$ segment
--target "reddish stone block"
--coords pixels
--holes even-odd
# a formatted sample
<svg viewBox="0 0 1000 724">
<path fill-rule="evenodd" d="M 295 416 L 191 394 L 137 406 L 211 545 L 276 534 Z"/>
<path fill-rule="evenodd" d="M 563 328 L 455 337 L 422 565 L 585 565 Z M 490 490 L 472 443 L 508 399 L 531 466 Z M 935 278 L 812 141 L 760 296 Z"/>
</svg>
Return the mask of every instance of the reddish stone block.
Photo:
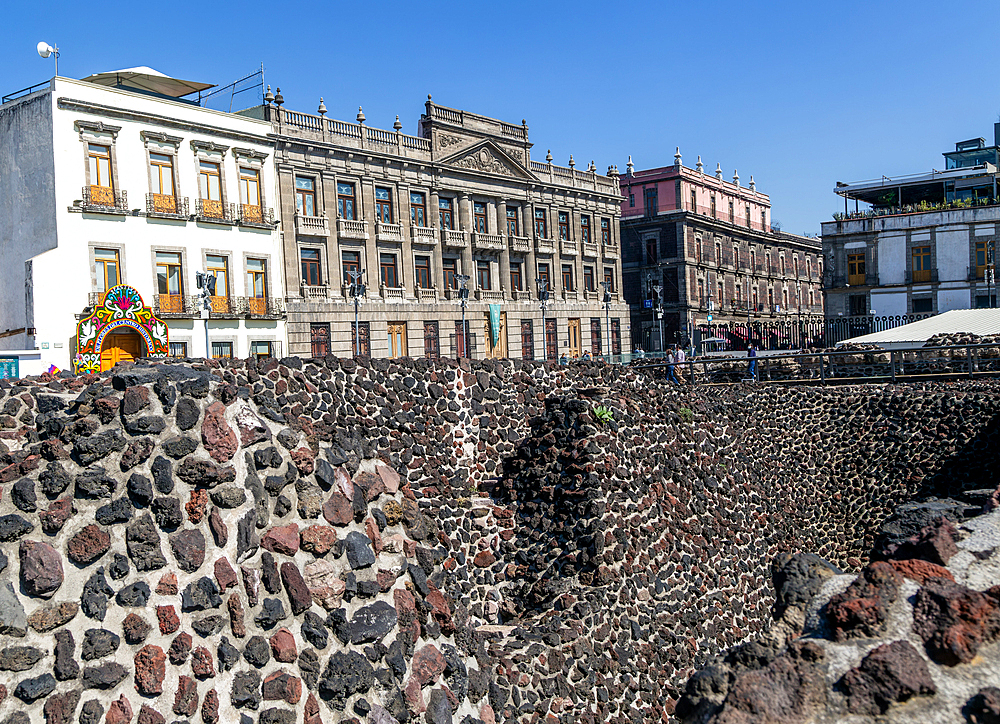
<svg viewBox="0 0 1000 724">
<path fill-rule="evenodd" d="M 414 653 L 411 665 L 412 678 L 418 681 L 422 687 L 436 680 L 446 667 L 446 660 L 439 650 L 432 644 L 427 644 Z"/>
<path fill-rule="evenodd" d="M 302 692 L 302 683 L 300 679 L 279 670 L 267 676 L 262 685 L 263 700 L 273 701 L 282 700 L 293 705 L 300 700 Z"/>
<path fill-rule="evenodd" d="M 217 560 L 214 565 L 214 573 L 220 589 L 223 591 L 238 584 L 238 579 L 235 571 L 232 567 L 227 558 L 223 557 Z"/>
<path fill-rule="evenodd" d="M 161 578 L 156 589 L 156 593 L 160 595 L 176 595 L 178 592 L 178 583 L 176 573 L 169 572 L 171 573 L 165 573 Z"/>
<path fill-rule="evenodd" d="M 294 556 L 299 547 L 299 530 L 297 525 L 293 523 L 285 526 L 276 527 L 269 530 L 265 535 L 261 542 L 261 546 L 270 551 L 290 556 Z"/>
<path fill-rule="evenodd" d="M 244 609 L 241 598 L 238 592 L 234 591 L 229 598 L 227 602 L 227 607 L 229 612 L 231 629 L 234 636 L 238 638 L 243 638 L 246 634 L 246 630 L 244 618 Z"/>
<path fill-rule="evenodd" d="M 105 718 L 106 724 L 131 724 L 133 716 L 133 711 L 129 700 L 122 694 L 118 700 L 112 702 L 109 706 Z"/>
<path fill-rule="evenodd" d="M 185 505 L 189 521 L 193 524 L 198 524 L 204 517 L 208 501 L 208 491 L 202 488 L 196 488 L 191 491 L 189 500 Z"/>
<path fill-rule="evenodd" d="M 202 426 L 202 442 L 210 457 L 219 463 L 227 462 L 233 458 L 238 447 L 237 437 L 225 418 L 226 408 L 224 404 L 218 401 L 213 403 L 206 409 Z"/>
<path fill-rule="evenodd" d="M 173 712 L 178 715 L 191 717 L 197 710 L 199 701 L 197 691 L 197 685 L 194 679 L 185 675 L 181 675 L 178 680 L 177 688 L 175 694 L 173 708 Z"/>
<path fill-rule="evenodd" d="M 103 556 L 110 549 L 111 535 L 95 524 L 91 524 L 84 527 L 67 542 L 67 555 L 74 562 L 81 565 L 88 565 Z"/>
<path fill-rule="evenodd" d="M 201 679 L 214 677 L 216 674 L 214 667 L 213 658 L 211 653 L 206 647 L 196 647 L 192 653 L 192 671 L 196 677 Z"/>
<path fill-rule="evenodd" d="M 318 556 L 324 556 L 331 550 L 338 538 L 336 529 L 328 526 L 318 525 L 314 525 L 301 530 L 300 539 L 301 548 L 306 551 Z"/>
<path fill-rule="evenodd" d="M 218 724 L 219 720 L 219 705 L 220 703 L 218 694 L 214 688 L 207 692 L 203 700 L 201 713 L 203 724 Z"/>
<path fill-rule="evenodd" d="M 134 656 L 135 674 L 135 688 L 142 695 L 158 695 L 162 693 L 162 686 L 165 674 L 166 655 L 160 647 L 155 645 L 146 645 Z"/>
<path fill-rule="evenodd" d="M 297 651 L 294 637 L 287 628 L 280 628 L 269 640 L 270 646 L 275 659 L 280 662 L 287 663 L 295 662 L 297 658 Z"/>
</svg>

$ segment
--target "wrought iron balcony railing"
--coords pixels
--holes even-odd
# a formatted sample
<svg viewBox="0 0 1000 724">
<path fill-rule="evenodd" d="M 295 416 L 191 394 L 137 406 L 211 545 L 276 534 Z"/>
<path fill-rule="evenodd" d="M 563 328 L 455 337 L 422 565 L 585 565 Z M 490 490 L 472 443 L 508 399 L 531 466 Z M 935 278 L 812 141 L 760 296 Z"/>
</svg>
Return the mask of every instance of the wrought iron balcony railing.
<svg viewBox="0 0 1000 724">
<path fill-rule="evenodd" d="M 274 220 L 273 211 L 271 208 L 248 204 L 239 204 L 237 207 L 239 215 L 239 222 L 240 226 L 256 228 L 271 229 L 274 227 Z"/>
<path fill-rule="evenodd" d="M 157 316 L 170 317 L 189 317 L 201 314 L 198 305 L 198 298 L 187 295 L 177 294 L 158 294 L 153 296 L 153 304 L 154 312 Z"/>
<path fill-rule="evenodd" d="M 178 198 L 174 196 L 160 194 L 146 193 L 146 212 L 147 216 L 152 217 L 166 218 L 187 220 L 189 216 L 189 202 L 188 197 Z"/>
<path fill-rule="evenodd" d="M 89 185 L 82 188 L 82 210 L 87 212 L 126 215 L 129 211 L 126 191 L 119 191 L 109 187 Z"/>
<path fill-rule="evenodd" d="M 274 297 L 234 297 L 231 301 L 235 314 L 253 318 L 279 318 L 285 315 L 284 299 Z"/>
<path fill-rule="evenodd" d="M 197 199 L 195 215 L 197 220 L 203 222 L 212 223 L 227 224 L 231 225 L 235 223 L 234 211 L 231 204 L 227 205 L 220 201 L 205 199 Z"/>
</svg>

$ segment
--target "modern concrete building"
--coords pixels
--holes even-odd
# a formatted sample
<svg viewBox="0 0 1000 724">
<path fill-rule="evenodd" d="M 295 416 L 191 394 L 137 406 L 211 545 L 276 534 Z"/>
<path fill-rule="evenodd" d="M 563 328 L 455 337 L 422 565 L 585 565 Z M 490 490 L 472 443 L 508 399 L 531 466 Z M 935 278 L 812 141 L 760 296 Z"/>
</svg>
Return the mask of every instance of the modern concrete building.
<svg viewBox="0 0 1000 724">
<path fill-rule="evenodd" d="M 771 227 L 770 197 L 758 191 L 752 177 L 745 187 L 736 172 L 731 180 L 724 179 L 719 165 L 713 174 L 705 172 L 700 156 L 695 169 L 683 166 L 679 148 L 671 166 L 635 171 L 630 157 L 626 174 L 620 178 L 622 196 L 623 289 L 632 310 L 632 336 L 634 344 L 649 352 L 661 351 L 665 345 L 695 343 L 714 335 L 728 339 L 732 349 L 745 349 L 748 340 L 765 347 L 796 346 L 809 343 L 820 331 L 823 314 L 821 287 L 822 266 L 820 240 L 786 233 Z"/>
<path fill-rule="evenodd" d="M 289 352 L 298 355 L 350 355 L 352 350 L 378 357 L 460 356 L 544 359 L 629 349 L 627 310 L 620 293 L 618 180 L 612 168 L 606 176 L 598 174 L 592 162 L 586 170 L 553 165 L 551 155 L 543 162 L 532 160 L 527 124 L 511 124 L 427 101 L 415 136 L 403 134 L 398 118 L 391 131 L 369 127 L 360 108 L 355 123 L 327 118 L 322 99 L 317 114 L 288 111 L 268 88 L 267 104 L 244 112 L 270 121 L 276 146 L 281 223 L 287 279 Z M 462 276 L 470 289 L 465 311 L 468 350 L 464 348 L 461 295 Z M 363 282 L 366 292 L 355 307 L 355 293 Z M 611 289 L 606 304 L 601 282 Z"/>
<path fill-rule="evenodd" d="M 73 79 L 57 77 L 0 106 L 0 324 L 0 349 L 39 349 L 50 364 L 83 372 L 141 356 L 279 356 L 285 340 L 280 242 L 271 210 L 275 186 L 268 122 L 210 110 L 184 98 L 211 85 L 173 79 L 146 67 Z M 217 280 L 208 321 L 197 299 L 196 272 L 212 272 Z"/>
<path fill-rule="evenodd" d="M 944 153 L 945 169 L 922 174 L 850 183 L 838 183 L 834 191 L 844 198 L 844 211 L 835 213 L 832 221 L 822 223 L 823 250 L 827 260 L 825 280 L 827 315 L 832 319 L 848 320 L 856 328 L 852 332 L 864 333 L 871 318 L 889 317 L 901 323 L 917 315 L 960 309 L 995 306 L 994 251 L 1000 222 L 997 189 L 1000 124 L 994 125 L 995 144 L 988 146 L 982 137 L 957 143 L 954 151 Z"/>
</svg>

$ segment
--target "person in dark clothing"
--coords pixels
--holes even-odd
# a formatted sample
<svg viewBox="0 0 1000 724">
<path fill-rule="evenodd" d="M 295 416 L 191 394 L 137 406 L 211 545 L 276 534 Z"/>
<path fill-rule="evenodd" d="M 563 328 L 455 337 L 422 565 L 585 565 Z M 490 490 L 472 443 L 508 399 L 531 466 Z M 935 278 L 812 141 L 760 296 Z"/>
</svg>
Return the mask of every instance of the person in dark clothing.
<svg viewBox="0 0 1000 724">
<path fill-rule="evenodd" d="M 755 381 L 757 381 L 757 350 L 755 345 L 751 344 L 748 350 L 747 356 L 749 360 L 748 373 L 751 378 Z"/>
</svg>

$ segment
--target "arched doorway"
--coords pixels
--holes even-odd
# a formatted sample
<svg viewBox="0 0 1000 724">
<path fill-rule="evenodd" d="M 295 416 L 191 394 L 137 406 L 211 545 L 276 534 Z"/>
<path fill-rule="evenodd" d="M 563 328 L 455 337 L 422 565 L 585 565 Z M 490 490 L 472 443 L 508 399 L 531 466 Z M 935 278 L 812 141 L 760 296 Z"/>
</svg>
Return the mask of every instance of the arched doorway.
<svg viewBox="0 0 1000 724">
<path fill-rule="evenodd" d="M 106 335 L 101 346 L 100 359 L 100 371 L 108 370 L 120 362 L 130 362 L 141 357 L 145 356 L 145 346 L 142 338 L 139 334 L 129 331 L 127 327 L 121 327 Z"/>
</svg>

